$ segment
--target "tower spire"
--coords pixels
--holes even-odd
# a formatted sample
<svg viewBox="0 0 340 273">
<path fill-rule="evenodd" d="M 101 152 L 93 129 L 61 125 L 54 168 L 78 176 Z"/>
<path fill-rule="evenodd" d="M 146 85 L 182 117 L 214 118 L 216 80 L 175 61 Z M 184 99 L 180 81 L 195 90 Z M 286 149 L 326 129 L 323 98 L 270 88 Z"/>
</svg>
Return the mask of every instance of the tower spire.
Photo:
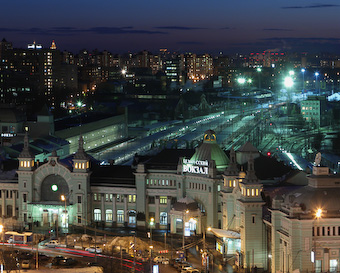
<svg viewBox="0 0 340 273">
<path fill-rule="evenodd" d="M 56 45 L 54 40 L 53 39 L 50 49 L 54 49 L 52 50 L 56 49 Z"/>
</svg>

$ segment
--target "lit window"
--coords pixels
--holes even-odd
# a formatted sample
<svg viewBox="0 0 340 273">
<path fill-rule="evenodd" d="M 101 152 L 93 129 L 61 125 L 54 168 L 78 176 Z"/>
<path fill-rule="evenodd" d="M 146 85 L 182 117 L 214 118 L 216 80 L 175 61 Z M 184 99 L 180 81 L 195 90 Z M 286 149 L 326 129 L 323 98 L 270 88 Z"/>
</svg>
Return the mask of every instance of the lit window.
<svg viewBox="0 0 340 273">
<path fill-rule="evenodd" d="M 99 209 L 94 209 L 94 221 L 101 221 L 101 210 Z"/>
<path fill-rule="evenodd" d="M 253 188 L 251 191 L 251 195 L 254 196 L 255 194 L 255 190 Z"/>
<path fill-rule="evenodd" d="M 136 195 L 129 195 L 128 198 L 128 202 L 131 203 L 135 203 L 136 201 Z"/>
<path fill-rule="evenodd" d="M 257 188 L 256 190 L 256 196 L 260 195 L 259 194 L 259 190 Z"/>
<path fill-rule="evenodd" d="M 124 210 L 117 210 L 117 223 L 124 223 Z"/>
<path fill-rule="evenodd" d="M 160 196 L 159 200 L 160 198 L 160 204 L 167 204 L 167 196 Z"/>
<path fill-rule="evenodd" d="M 167 225 L 167 213 L 165 212 L 161 212 L 160 215 L 160 225 Z"/>
<path fill-rule="evenodd" d="M 107 209 L 105 214 L 106 216 L 106 222 L 112 222 L 113 220 L 113 214 L 111 209 Z"/>
</svg>

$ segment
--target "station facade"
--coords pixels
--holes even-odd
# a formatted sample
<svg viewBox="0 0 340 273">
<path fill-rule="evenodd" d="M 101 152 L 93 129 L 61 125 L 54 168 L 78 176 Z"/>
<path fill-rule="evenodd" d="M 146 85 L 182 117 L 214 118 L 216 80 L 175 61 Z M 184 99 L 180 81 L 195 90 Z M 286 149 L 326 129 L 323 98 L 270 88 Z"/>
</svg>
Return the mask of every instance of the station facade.
<svg viewBox="0 0 340 273">
<path fill-rule="evenodd" d="M 268 270 L 286 272 L 298 269 L 302 271 L 330 271 L 339 270 L 340 220 L 338 204 L 336 197 L 340 195 L 339 176 L 329 174 L 328 168 L 315 166 L 312 174 L 307 177 L 308 184 L 298 186 L 291 184 L 274 183 L 278 178 L 272 179 L 269 187 L 263 174 L 267 174 L 279 168 L 269 164 L 273 160 L 263 156 L 248 142 L 236 151 L 231 149 L 227 155 L 217 144 L 215 131 L 209 130 L 204 133 L 203 142 L 195 149 L 166 149 L 153 156 L 136 156 L 132 166 L 119 166 L 115 165 L 99 166 L 84 150 L 83 137 L 79 138 L 78 149 L 75 154 L 62 160 L 53 152 L 46 163 L 38 164 L 30 153 L 28 135 L 25 136 L 23 149 L 18 158 L 19 166 L 14 170 L 1 173 L 1 210 L 2 222 L 7 230 L 20 227 L 27 230 L 31 224 L 48 229 L 59 227 L 66 229 L 72 225 L 84 226 L 96 223 L 104 227 L 134 227 L 146 230 L 150 228 L 162 229 L 187 236 L 211 233 L 216 236 L 216 249 L 224 255 L 234 255 L 237 266 L 249 269 L 257 267 Z M 275 171 L 281 182 L 289 175 L 285 168 L 284 172 Z M 322 207 L 323 216 L 316 219 L 315 215 L 316 207 Z"/>
</svg>

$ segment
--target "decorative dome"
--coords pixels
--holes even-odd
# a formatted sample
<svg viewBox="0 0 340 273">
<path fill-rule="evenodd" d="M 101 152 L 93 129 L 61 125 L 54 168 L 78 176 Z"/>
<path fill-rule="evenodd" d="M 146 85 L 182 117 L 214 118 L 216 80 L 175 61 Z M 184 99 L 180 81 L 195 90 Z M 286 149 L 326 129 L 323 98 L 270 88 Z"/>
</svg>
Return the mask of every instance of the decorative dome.
<svg viewBox="0 0 340 273">
<path fill-rule="evenodd" d="M 239 174 L 239 178 L 244 179 L 246 177 L 246 173 L 244 171 L 240 171 Z"/>
<path fill-rule="evenodd" d="M 222 171 L 224 171 L 228 165 L 229 161 L 229 160 L 225 153 L 216 142 L 216 135 L 214 131 L 212 130 L 207 130 L 204 134 L 203 143 L 197 148 L 195 153 L 192 157 L 191 160 L 200 161 L 208 160 L 213 160 L 215 161 L 217 170 Z"/>
</svg>

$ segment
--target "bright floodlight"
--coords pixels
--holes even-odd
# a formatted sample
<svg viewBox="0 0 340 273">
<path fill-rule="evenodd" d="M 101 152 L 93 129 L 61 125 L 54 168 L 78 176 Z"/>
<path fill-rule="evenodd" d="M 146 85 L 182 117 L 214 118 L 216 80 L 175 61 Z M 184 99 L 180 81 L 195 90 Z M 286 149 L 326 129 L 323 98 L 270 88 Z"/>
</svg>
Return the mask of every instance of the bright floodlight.
<svg viewBox="0 0 340 273">
<path fill-rule="evenodd" d="M 315 72 L 315 76 L 318 77 L 319 76 L 319 72 Z"/>
<path fill-rule="evenodd" d="M 252 79 L 248 79 L 247 82 L 247 83 L 251 84 L 252 83 Z"/>
<path fill-rule="evenodd" d="M 317 209 L 316 213 L 316 217 L 319 218 L 322 216 L 322 209 Z"/>
<path fill-rule="evenodd" d="M 127 72 L 125 69 L 122 69 L 121 72 L 124 76 Z"/>
<path fill-rule="evenodd" d="M 82 106 L 82 102 L 80 101 L 78 101 L 77 104 L 78 107 L 81 107 Z"/>
<path fill-rule="evenodd" d="M 245 78 L 238 78 L 237 81 L 239 84 L 244 84 L 246 82 Z"/>
<path fill-rule="evenodd" d="M 67 200 L 66 199 L 65 195 L 61 195 L 61 200 L 63 201 Z"/>
<path fill-rule="evenodd" d="M 301 70 L 302 74 L 303 73 L 306 71 L 303 67 Z"/>
<path fill-rule="evenodd" d="M 294 75 L 294 71 L 290 70 L 292 71 L 289 71 L 289 75 L 292 76 Z"/>
<path fill-rule="evenodd" d="M 261 72 L 262 70 L 259 66 L 257 69 L 257 72 Z"/>
<path fill-rule="evenodd" d="M 284 86 L 288 88 L 291 88 L 294 84 L 293 79 L 290 77 L 286 77 L 284 80 Z"/>
</svg>

